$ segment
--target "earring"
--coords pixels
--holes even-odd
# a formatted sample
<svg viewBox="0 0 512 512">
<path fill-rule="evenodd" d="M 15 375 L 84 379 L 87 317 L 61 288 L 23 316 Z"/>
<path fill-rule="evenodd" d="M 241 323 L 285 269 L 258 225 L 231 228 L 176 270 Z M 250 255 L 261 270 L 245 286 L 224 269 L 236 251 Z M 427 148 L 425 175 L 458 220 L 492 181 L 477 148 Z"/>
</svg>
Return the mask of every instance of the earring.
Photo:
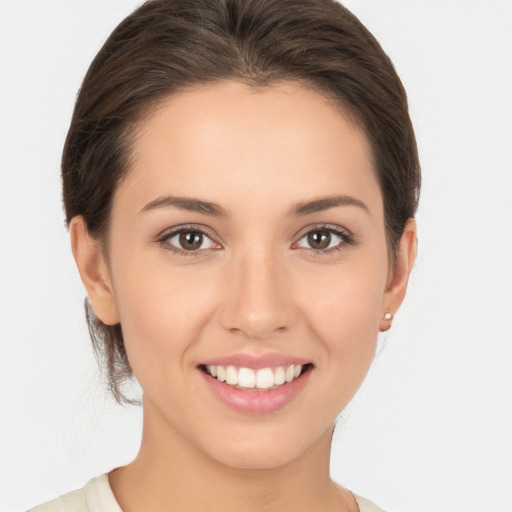
<svg viewBox="0 0 512 512">
<path fill-rule="evenodd" d="M 387 321 L 392 321 L 394 317 L 394 315 L 392 313 L 388 312 L 384 315 L 384 319 Z"/>
</svg>

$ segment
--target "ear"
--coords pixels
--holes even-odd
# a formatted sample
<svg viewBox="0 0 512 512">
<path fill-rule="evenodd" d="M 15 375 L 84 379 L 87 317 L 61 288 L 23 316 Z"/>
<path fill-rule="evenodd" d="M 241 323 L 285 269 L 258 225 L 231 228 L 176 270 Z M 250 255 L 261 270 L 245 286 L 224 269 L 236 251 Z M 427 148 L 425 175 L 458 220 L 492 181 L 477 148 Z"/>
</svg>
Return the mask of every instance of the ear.
<svg viewBox="0 0 512 512">
<path fill-rule="evenodd" d="M 76 216 L 71 220 L 69 228 L 72 252 L 82 280 L 86 288 L 91 305 L 98 318 L 106 325 L 114 325 L 120 322 L 116 306 L 114 293 L 110 277 L 110 273 L 101 244 L 90 235 L 85 222 L 82 216 Z"/>
<path fill-rule="evenodd" d="M 412 218 L 407 220 L 402 236 L 398 245 L 395 265 L 390 270 L 383 300 L 383 310 L 381 313 L 380 331 L 387 331 L 391 326 L 393 315 L 397 312 L 405 297 L 409 278 L 411 272 L 416 258 L 417 248 L 417 228 L 416 221 Z"/>
</svg>

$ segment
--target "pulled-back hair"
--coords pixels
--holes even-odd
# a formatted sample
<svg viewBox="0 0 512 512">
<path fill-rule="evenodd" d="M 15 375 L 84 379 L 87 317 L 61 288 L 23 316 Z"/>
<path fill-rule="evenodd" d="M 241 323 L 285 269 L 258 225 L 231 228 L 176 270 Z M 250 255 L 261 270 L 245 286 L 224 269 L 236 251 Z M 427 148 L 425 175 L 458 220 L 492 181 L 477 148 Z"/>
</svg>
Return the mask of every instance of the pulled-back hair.
<svg viewBox="0 0 512 512">
<path fill-rule="evenodd" d="M 260 87 L 284 81 L 298 82 L 336 100 L 344 111 L 364 132 L 371 146 L 375 172 L 383 196 L 385 227 L 389 253 L 392 263 L 407 219 L 415 215 L 419 196 L 420 174 L 416 143 L 409 115 L 405 91 L 391 62 L 376 40 L 355 16 L 334 0 L 149 0 L 120 23 L 97 54 L 86 75 L 77 99 L 62 158 L 63 191 L 67 223 L 76 215 L 83 216 L 90 234 L 101 242 L 108 233 L 113 193 L 129 168 L 133 135 L 138 123 L 155 109 L 165 97 L 181 89 L 225 79 L 232 79 Z M 86 300 L 87 319 L 95 351 L 107 368 L 109 387 L 118 402 L 129 402 L 120 389 L 123 381 L 132 375 L 125 349 L 120 325 L 106 326 L 96 316 Z"/>
</svg>

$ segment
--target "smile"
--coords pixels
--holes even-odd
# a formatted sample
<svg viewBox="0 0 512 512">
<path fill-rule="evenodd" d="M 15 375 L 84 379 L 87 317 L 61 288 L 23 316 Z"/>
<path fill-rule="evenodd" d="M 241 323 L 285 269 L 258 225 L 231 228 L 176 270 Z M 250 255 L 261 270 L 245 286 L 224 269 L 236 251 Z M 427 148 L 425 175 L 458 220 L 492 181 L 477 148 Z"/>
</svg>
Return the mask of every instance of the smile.
<svg viewBox="0 0 512 512">
<path fill-rule="evenodd" d="M 312 372 L 314 365 L 305 361 L 290 361 L 288 357 L 280 361 L 261 358 L 257 360 L 244 357 L 233 357 L 223 361 L 209 362 L 198 367 L 205 383 L 216 398 L 225 405 L 239 413 L 250 414 L 266 414 L 276 412 L 295 400 L 307 383 Z"/>
<path fill-rule="evenodd" d="M 303 371 L 303 365 L 297 364 L 296 365 L 280 366 L 273 368 L 270 367 L 255 369 L 244 367 L 236 368 L 235 366 L 207 365 L 203 367 L 203 371 L 220 382 L 224 382 L 228 385 L 238 389 L 260 391 L 273 390 L 287 383 L 290 383 L 299 377 Z M 307 369 L 308 365 L 304 365 L 304 369 Z"/>
</svg>

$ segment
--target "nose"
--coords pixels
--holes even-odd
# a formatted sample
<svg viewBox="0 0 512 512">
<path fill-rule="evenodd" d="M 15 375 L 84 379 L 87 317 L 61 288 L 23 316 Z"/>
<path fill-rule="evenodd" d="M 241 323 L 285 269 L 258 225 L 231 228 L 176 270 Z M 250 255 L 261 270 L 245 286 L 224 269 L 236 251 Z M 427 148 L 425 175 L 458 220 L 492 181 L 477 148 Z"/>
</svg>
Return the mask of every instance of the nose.
<svg viewBox="0 0 512 512">
<path fill-rule="evenodd" d="M 259 340 L 267 340 L 278 334 L 289 330 L 296 318 L 296 309 L 293 299 L 292 281 L 284 263 L 265 251 L 261 250 L 252 253 L 251 255 L 235 259 L 228 270 L 226 292 L 225 298 L 221 313 L 221 323 L 224 328 L 235 334 L 242 334 L 252 339 Z"/>
</svg>

